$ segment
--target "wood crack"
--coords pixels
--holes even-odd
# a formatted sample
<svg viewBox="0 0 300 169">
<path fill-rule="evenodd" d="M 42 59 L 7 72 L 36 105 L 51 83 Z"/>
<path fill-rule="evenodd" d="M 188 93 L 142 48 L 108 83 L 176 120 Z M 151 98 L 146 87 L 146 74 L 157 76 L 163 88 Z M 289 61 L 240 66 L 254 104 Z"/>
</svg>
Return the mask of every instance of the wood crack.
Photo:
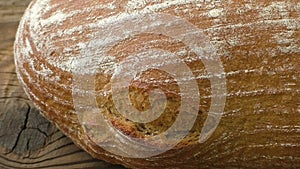
<svg viewBox="0 0 300 169">
<path fill-rule="evenodd" d="M 15 151 L 15 150 L 18 145 L 20 139 L 24 131 L 26 130 L 28 122 L 29 116 L 29 112 L 30 114 L 31 108 L 30 106 L 27 102 L 26 104 L 28 107 L 26 114 L 26 115 L 23 126 L 20 132 L 19 132 L 13 147 L 12 148 L 9 152 L 4 155 L 6 155 L 10 154 Z"/>
</svg>

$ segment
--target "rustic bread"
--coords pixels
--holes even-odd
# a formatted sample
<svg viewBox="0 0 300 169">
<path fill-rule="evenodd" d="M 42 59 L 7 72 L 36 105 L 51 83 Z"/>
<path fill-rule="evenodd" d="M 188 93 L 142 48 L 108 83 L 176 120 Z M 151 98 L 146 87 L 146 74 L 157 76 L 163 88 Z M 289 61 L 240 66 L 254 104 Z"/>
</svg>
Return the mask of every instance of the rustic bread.
<svg viewBox="0 0 300 169">
<path fill-rule="evenodd" d="M 254 166 L 268 166 L 266 156 L 273 154 L 295 157 L 294 163 L 299 164 L 299 139 L 296 132 L 290 133 L 289 143 L 297 145 L 294 151 L 283 153 L 282 148 L 274 143 L 261 149 L 252 148 L 259 145 L 267 145 L 269 139 L 277 136 L 276 130 L 266 126 L 290 126 L 290 132 L 299 125 L 299 104 L 300 30 L 300 4 L 297 0 L 275 1 L 266 0 L 260 1 L 205 1 L 201 0 L 177 1 L 101 1 L 33 0 L 20 23 L 15 45 L 15 57 L 18 75 L 27 93 L 45 117 L 51 121 L 79 146 L 97 158 L 133 168 L 154 168 L 159 167 L 174 168 L 225 167 L 252 167 L 247 161 L 252 161 Z M 201 50 L 205 56 L 219 58 L 224 72 L 219 74 L 221 79 L 226 77 L 227 86 L 221 80 L 219 85 L 226 87 L 226 104 L 220 124 L 216 130 L 213 125 L 219 121 L 218 116 L 210 120 L 208 115 L 212 106 L 213 89 L 211 75 L 204 58 L 199 58 L 195 50 L 185 42 L 155 31 L 140 32 L 128 35 L 123 29 L 140 26 L 139 17 L 125 17 L 128 16 L 140 16 L 150 20 L 160 18 L 163 22 L 167 18 L 189 23 L 199 30 Z M 103 132 L 98 113 L 102 113 L 115 129 L 126 136 L 144 141 L 166 131 L 175 123 L 182 105 L 186 105 L 192 110 L 198 110 L 190 131 L 176 129 L 177 133 L 169 133 L 168 137 L 176 143 L 176 135 L 182 132 L 189 133 L 171 150 L 153 157 L 141 158 L 131 158 L 108 151 L 103 147 L 113 144 L 107 134 Z M 195 78 L 187 79 L 182 76 L 177 80 L 165 71 L 153 69 L 139 73 L 135 79 L 130 80 L 129 93 L 125 93 L 128 87 L 124 81 L 116 81 L 120 88 L 113 93 L 111 83 L 114 73 L 121 62 L 133 55 L 151 49 L 164 59 L 163 64 L 179 68 L 176 61 L 168 58 L 168 54 L 176 54 L 190 69 Z M 151 107 L 150 90 L 160 89 L 167 99 L 166 105 L 161 104 L 165 98 L 161 95 L 157 95 L 152 103 L 165 111 L 156 120 L 145 123 L 136 122 L 125 117 L 118 110 L 127 108 L 115 106 L 114 94 L 127 97 L 137 110 L 145 111 Z M 95 78 L 95 92 L 90 95 L 95 97 L 98 108 L 94 112 L 87 107 L 82 108 L 80 104 L 89 104 L 89 99 L 85 100 L 85 93 L 89 93 L 92 78 Z M 182 102 L 183 97 L 179 82 L 196 81 L 198 89 Z M 102 51 L 107 46 L 101 46 L 104 40 L 123 35 L 127 35 L 109 46 L 106 57 L 101 57 Z M 135 59 L 126 62 L 123 73 L 130 72 L 137 67 Z M 211 124 L 207 137 L 200 143 L 199 140 L 203 127 Z M 148 144 L 153 147 L 168 147 L 170 142 L 164 143 L 155 140 Z M 129 152 L 131 148 L 121 147 L 116 151 L 123 151 L 143 157 L 142 152 Z M 183 122 L 193 116 L 192 112 L 184 112 Z M 197 92 L 201 94 L 199 104 L 193 104 Z M 283 166 L 288 164 L 274 158 L 274 163 Z M 183 30 L 165 30 L 173 35 Z M 289 142 L 280 136 L 281 143 Z M 160 53 L 159 49 L 170 53 Z M 280 119 L 289 117 L 284 122 Z M 84 111 L 79 114 L 78 109 Z"/>
</svg>

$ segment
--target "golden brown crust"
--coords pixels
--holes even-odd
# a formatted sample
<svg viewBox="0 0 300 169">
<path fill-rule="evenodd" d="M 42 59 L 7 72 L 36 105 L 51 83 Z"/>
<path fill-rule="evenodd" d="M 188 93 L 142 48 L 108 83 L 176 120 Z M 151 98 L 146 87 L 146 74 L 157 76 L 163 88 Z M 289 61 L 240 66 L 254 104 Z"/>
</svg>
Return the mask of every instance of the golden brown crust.
<svg viewBox="0 0 300 169">
<path fill-rule="evenodd" d="M 27 93 L 34 102 L 42 111 L 44 116 L 55 124 L 78 145 L 97 158 L 135 168 L 177 167 L 184 168 L 194 168 L 212 166 L 219 167 L 223 165 L 234 166 L 232 160 L 239 155 L 238 161 L 245 167 L 249 166 L 242 158 L 251 160 L 250 155 L 260 154 L 262 150 L 252 149 L 245 144 L 256 140 L 251 131 L 260 137 L 274 136 L 265 128 L 263 123 L 270 123 L 276 126 L 285 126 L 280 118 L 288 118 L 286 123 L 292 127 L 300 124 L 292 119 L 299 119 L 299 107 L 294 103 L 299 103 L 300 31 L 300 3 L 296 0 L 274 1 L 265 0 L 249 2 L 245 0 L 231 1 L 173 1 L 169 3 L 163 2 L 136 3 L 129 1 L 116 2 L 112 1 L 74 1 L 52 0 L 47 1 L 37 0 L 32 2 L 20 24 L 15 46 L 15 55 L 18 75 Z M 143 49 L 159 48 L 174 53 L 184 51 L 181 57 L 190 68 L 196 77 L 201 97 L 199 116 L 191 132 L 176 148 L 156 157 L 145 159 L 133 159 L 121 157 L 107 152 L 97 145 L 83 129 L 76 114 L 73 101 L 72 90 L 73 85 L 72 62 L 81 56 L 81 51 L 87 43 L 97 35 L 97 31 L 105 28 L 95 25 L 105 19 L 109 19 L 121 13 L 130 13 L 143 10 L 166 13 L 181 17 L 187 20 L 204 32 L 216 50 L 217 55 L 221 58 L 226 73 L 227 83 L 227 102 L 223 118 L 218 128 L 210 140 L 202 144 L 198 143 L 198 138 L 211 104 L 211 84 L 206 75 L 205 67 L 200 60 L 188 61 L 187 59 L 195 55 L 185 44 L 165 36 L 147 33 L 127 38 L 111 48 L 109 55 L 114 56 L 117 63 L 130 55 Z M 149 92 L 157 87 L 163 89 L 169 99 L 168 105 L 165 113 L 156 121 L 142 125 L 127 120 L 118 113 L 111 98 L 111 90 L 110 81 L 112 74 L 101 72 L 97 74 L 96 97 L 99 106 L 104 108 L 106 116 L 118 130 L 133 137 L 144 138 L 165 131 L 175 121 L 180 99 L 178 86 L 172 78 L 157 70 L 153 70 L 141 75 L 140 79 L 131 82 L 131 100 L 139 110 L 147 109 Z M 286 156 L 275 144 L 265 148 L 269 154 L 278 153 L 282 156 Z M 258 156 L 257 166 L 266 162 Z M 229 160 L 220 161 L 216 153 Z M 300 146 L 292 139 L 298 151 Z M 260 142 L 266 143 L 267 138 L 262 138 Z M 255 125 L 258 120 L 266 121 Z M 249 154 L 243 155 L 241 149 Z M 235 149 L 233 145 L 237 145 L 240 149 Z M 299 153 L 294 153 L 295 156 L 300 157 Z M 156 79 L 149 82 L 150 77 Z M 239 134 L 249 139 L 239 137 Z M 260 115 L 263 111 L 267 115 Z M 170 80 L 164 84 L 165 79 Z M 286 164 L 277 162 L 282 165 Z"/>
</svg>

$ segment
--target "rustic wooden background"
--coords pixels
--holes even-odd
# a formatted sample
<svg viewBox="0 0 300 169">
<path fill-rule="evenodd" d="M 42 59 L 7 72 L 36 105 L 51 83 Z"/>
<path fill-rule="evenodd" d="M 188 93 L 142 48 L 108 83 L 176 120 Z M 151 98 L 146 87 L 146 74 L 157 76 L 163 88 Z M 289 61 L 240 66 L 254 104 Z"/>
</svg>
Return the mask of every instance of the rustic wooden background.
<svg viewBox="0 0 300 169">
<path fill-rule="evenodd" d="M 13 46 L 15 34 L 20 19 L 24 11 L 31 0 L 0 0 L 0 168 L 60 168 L 76 168 L 121 169 L 122 167 L 113 165 L 94 159 L 89 155 L 74 145 L 71 140 L 66 137 L 54 126 L 42 117 L 39 112 L 28 99 L 18 81 L 15 72 L 13 53 Z"/>
</svg>

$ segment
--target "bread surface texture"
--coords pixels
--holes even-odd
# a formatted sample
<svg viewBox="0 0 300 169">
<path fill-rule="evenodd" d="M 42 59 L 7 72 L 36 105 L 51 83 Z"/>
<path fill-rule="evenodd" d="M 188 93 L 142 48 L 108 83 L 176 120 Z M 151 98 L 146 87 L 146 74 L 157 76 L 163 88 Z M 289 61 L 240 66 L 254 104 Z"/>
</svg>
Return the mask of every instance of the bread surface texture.
<svg viewBox="0 0 300 169">
<path fill-rule="evenodd" d="M 15 42 L 15 59 L 18 76 L 27 94 L 46 118 L 52 122 L 79 146 L 96 158 L 133 168 L 207 168 L 240 167 L 244 168 L 291 167 L 300 167 L 300 126 L 300 87 L 299 83 L 300 65 L 300 2 L 296 0 L 251 0 L 210 1 L 198 0 L 149 1 L 133 0 L 92 0 L 88 1 L 70 0 L 33 0 L 20 23 Z M 144 141 L 167 131 L 175 123 L 181 125 L 192 116 L 195 109 L 196 115 L 191 122 L 190 131 L 179 128 L 165 135 L 172 142 L 179 133 L 188 132 L 184 138 L 170 150 L 152 157 L 142 158 L 131 158 L 106 151 L 104 147 L 112 145 L 109 135 L 103 132 L 99 114 L 103 115 L 113 128 L 124 136 Z M 157 119 L 144 123 L 135 121 L 125 117 L 119 110 L 127 110 L 122 101 L 117 107 L 114 95 L 121 96 L 116 99 L 128 101 L 137 111 L 144 112 L 156 105 L 157 111 L 164 110 Z M 209 120 L 211 107 L 216 104 L 212 101 L 214 85 L 225 86 L 225 94 L 216 98 L 226 97 L 226 103 L 220 119 L 216 118 Z M 215 124 L 218 119 L 218 124 L 203 142 L 199 142 L 203 127 L 210 124 Z M 97 109 L 90 109 L 88 99 L 81 99 L 86 95 L 93 96 Z M 211 58 L 217 58 L 219 64 L 212 71 L 209 67 Z M 159 141 L 149 143 L 154 147 L 168 147 L 169 143 L 165 144 Z M 182 120 L 177 120 L 184 105 L 191 111 L 183 112 Z M 154 96 L 154 100 L 149 99 L 153 90 L 159 90 L 160 95 Z M 127 76 L 128 78 L 114 81 L 117 87 L 114 91 L 113 78 Z M 192 84 L 197 86 L 191 89 L 181 88 L 186 84 Z M 177 70 L 188 70 L 179 65 L 187 65 L 190 74 Z M 227 81 L 213 80 L 213 76 L 222 77 Z M 166 70 L 177 71 L 178 78 Z M 126 147 L 120 147 L 117 151 L 127 151 Z M 211 74 L 216 68 L 221 74 Z M 134 73 L 137 69 L 148 68 L 142 71 Z M 199 99 L 198 104 L 194 104 L 195 99 Z M 157 69 L 166 66 L 165 70 Z M 185 31 L 185 37 L 180 35 Z M 166 99 L 166 104 L 161 104 Z"/>
</svg>

